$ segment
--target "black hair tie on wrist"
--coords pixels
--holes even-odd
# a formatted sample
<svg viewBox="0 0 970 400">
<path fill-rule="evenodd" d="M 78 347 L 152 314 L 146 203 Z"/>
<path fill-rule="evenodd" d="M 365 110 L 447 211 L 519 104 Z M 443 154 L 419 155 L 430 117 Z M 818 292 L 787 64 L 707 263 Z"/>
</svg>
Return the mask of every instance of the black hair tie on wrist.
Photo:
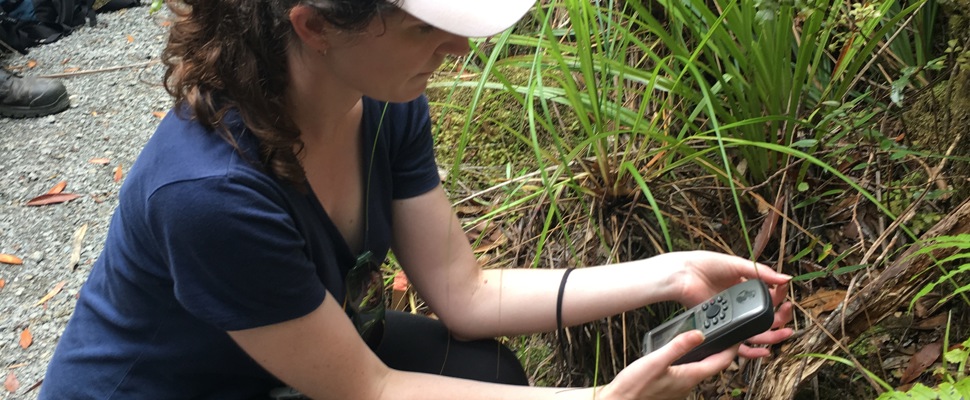
<svg viewBox="0 0 970 400">
<path fill-rule="evenodd" d="M 562 306 L 565 287 L 568 277 L 573 270 L 573 268 L 568 268 L 564 271 L 558 291 L 557 299 L 556 312 L 557 330 L 559 338 L 560 350 L 562 353 L 563 359 L 565 360 L 566 345 L 565 344 L 565 332 L 562 320 Z"/>
</svg>

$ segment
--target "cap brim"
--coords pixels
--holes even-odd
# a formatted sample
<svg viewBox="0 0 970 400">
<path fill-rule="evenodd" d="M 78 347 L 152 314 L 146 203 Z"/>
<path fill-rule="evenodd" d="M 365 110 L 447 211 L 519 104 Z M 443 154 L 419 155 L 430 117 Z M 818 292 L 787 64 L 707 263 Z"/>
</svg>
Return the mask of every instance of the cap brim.
<svg viewBox="0 0 970 400">
<path fill-rule="evenodd" d="M 535 0 L 402 0 L 398 5 L 403 10 L 413 16 L 431 25 L 448 32 L 467 37 L 484 37 L 497 34 L 512 26 L 528 12 L 535 3 Z"/>
</svg>

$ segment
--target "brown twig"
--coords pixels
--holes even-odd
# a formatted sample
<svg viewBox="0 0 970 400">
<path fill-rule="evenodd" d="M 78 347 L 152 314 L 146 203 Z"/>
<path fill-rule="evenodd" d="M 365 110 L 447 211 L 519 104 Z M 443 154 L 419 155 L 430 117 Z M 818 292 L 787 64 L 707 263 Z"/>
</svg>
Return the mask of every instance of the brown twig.
<svg viewBox="0 0 970 400">
<path fill-rule="evenodd" d="M 122 65 L 109 67 L 93 70 L 88 70 L 65 73 L 44 75 L 40 76 L 42 78 L 54 79 L 67 78 L 88 75 L 111 72 L 127 69 L 148 67 L 159 62 L 158 60 L 153 60 L 145 62 L 127 65 Z"/>
</svg>

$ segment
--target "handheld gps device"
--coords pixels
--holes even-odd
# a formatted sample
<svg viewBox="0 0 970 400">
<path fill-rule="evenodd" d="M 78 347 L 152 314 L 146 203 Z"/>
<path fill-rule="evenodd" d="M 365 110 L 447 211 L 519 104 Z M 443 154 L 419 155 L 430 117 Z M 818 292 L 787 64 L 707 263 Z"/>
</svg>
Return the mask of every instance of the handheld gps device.
<svg viewBox="0 0 970 400">
<path fill-rule="evenodd" d="M 696 329 L 702 331 L 705 337 L 704 342 L 673 363 L 674 365 L 698 361 L 769 329 L 774 321 L 774 312 L 769 291 L 765 283 L 760 280 L 753 279 L 735 285 L 653 329 L 644 336 L 642 350 L 643 356 L 661 347 L 681 333 Z"/>
</svg>

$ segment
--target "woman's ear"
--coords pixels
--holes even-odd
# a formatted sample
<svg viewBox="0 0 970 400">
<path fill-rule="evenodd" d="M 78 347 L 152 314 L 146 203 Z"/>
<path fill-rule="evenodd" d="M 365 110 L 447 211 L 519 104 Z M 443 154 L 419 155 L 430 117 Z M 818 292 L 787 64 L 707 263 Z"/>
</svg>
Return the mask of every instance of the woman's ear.
<svg viewBox="0 0 970 400">
<path fill-rule="evenodd" d="M 303 44 L 311 49 L 320 53 L 326 53 L 329 47 L 326 34 L 328 25 L 324 18 L 320 16 L 316 10 L 309 6 L 303 5 L 297 5 L 290 10 L 289 17 L 290 21 L 297 36 Z"/>
</svg>

